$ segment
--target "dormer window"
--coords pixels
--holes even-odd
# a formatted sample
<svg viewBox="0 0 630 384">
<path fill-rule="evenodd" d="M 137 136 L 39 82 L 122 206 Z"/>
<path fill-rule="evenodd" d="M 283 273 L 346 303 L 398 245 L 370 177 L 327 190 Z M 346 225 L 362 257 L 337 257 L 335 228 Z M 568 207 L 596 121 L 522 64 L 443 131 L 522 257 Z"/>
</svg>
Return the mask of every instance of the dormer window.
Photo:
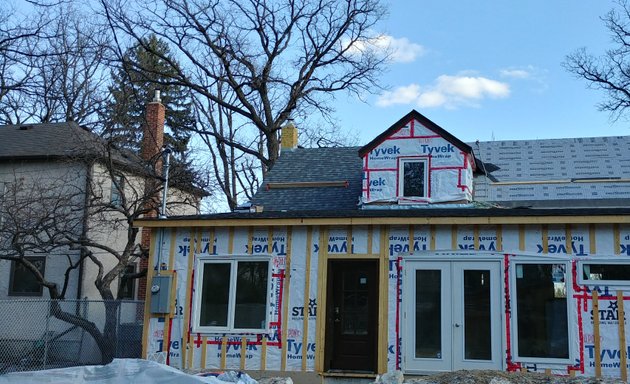
<svg viewBox="0 0 630 384">
<path fill-rule="evenodd" d="M 428 194 L 428 185 L 427 160 L 422 158 L 401 158 L 399 165 L 399 196 L 402 197 L 426 198 Z"/>
</svg>

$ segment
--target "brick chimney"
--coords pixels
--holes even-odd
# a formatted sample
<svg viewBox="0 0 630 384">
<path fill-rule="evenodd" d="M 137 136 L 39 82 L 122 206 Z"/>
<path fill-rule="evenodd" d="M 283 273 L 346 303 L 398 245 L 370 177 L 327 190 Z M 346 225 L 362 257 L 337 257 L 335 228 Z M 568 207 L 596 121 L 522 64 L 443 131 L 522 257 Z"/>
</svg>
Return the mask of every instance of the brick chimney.
<svg viewBox="0 0 630 384">
<path fill-rule="evenodd" d="M 162 159 L 161 154 L 164 141 L 165 107 L 161 102 L 160 95 L 160 91 L 156 89 L 154 99 L 146 106 L 146 122 L 143 128 L 143 137 L 141 145 L 141 157 L 150 164 L 154 164 L 156 173 L 160 175 L 162 171 Z M 154 196 L 152 200 L 148 203 L 150 210 L 144 217 L 148 218 L 157 217 L 157 210 L 159 206 L 160 196 Z M 147 279 L 144 277 L 138 280 L 138 300 L 146 300 Z M 141 245 L 148 250 L 150 246 L 151 228 L 142 228 L 141 237 Z M 141 271 L 148 268 L 148 259 L 144 258 L 140 260 L 139 271 Z M 151 186 L 147 186 L 147 190 L 151 190 Z"/>
<path fill-rule="evenodd" d="M 147 105 L 146 112 L 146 122 L 143 128 L 143 139 L 141 145 L 141 155 L 144 160 L 149 161 L 157 159 L 162 150 L 164 139 L 165 107 L 161 102 L 160 95 L 160 91 L 156 89 L 154 99 Z"/>
<path fill-rule="evenodd" d="M 292 120 L 289 120 L 285 126 L 281 130 L 281 150 L 292 150 L 297 148 L 298 144 L 298 129 L 294 124 Z"/>
</svg>

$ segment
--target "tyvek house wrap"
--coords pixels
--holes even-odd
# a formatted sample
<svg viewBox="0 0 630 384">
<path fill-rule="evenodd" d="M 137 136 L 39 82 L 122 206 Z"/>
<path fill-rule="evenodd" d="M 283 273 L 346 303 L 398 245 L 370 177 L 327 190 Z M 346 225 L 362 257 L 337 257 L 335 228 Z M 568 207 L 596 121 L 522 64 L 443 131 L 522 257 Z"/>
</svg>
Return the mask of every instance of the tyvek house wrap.
<svg viewBox="0 0 630 384">
<path fill-rule="evenodd" d="M 381 254 L 381 247 L 389 261 L 386 279 L 388 298 L 385 310 L 387 321 L 387 339 L 380 352 L 386 348 L 387 370 L 408 369 L 402 358 L 412 339 L 405 331 L 403 299 L 413 288 L 406 285 L 404 278 L 408 262 L 454 258 L 474 263 L 475 259 L 493 257 L 502 267 L 501 283 L 495 288 L 501 292 L 502 344 L 502 368 L 508 370 L 551 371 L 556 374 L 595 375 L 595 355 L 599 356 L 603 376 L 620 376 L 621 344 L 626 352 L 630 343 L 630 331 L 619 337 L 619 291 L 626 309 L 630 307 L 629 287 L 593 286 L 580 285 L 578 281 L 578 260 L 625 260 L 630 254 L 630 226 L 590 225 L 548 225 L 544 231 L 541 225 L 474 226 L 470 225 L 447 226 L 401 225 L 388 227 L 353 226 L 351 232 L 345 227 L 330 227 L 326 232 L 327 254 L 339 256 L 350 254 Z M 164 263 L 164 273 L 174 273 L 178 276 L 175 290 L 176 304 L 169 320 L 163 317 L 151 317 L 147 332 L 147 355 L 169 351 L 169 365 L 182 368 L 203 369 L 250 369 L 300 371 L 314 371 L 317 342 L 323 342 L 324 334 L 317 334 L 316 319 L 318 312 L 318 268 L 320 264 L 320 227 L 292 227 L 232 228 L 166 229 L 161 244 L 157 244 L 153 255 L 154 269 Z M 272 282 L 269 294 L 269 329 L 258 333 L 195 333 L 193 329 L 195 286 L 199 271 L 194 269 L 195 261 L 201 258 L 220 258 L 230 256 L 269 255 L 272 265 Z M 514 284 L 516 277 L 515 264 L 532 261 L 565 264 L 571 359 L 563 362 L 544 359 L 519 358 L 514 344 L 518 323 L 513 311 L 516 306 Z M 599 310 L 593 311 L 593 291 L 599 291 Z M 162 253 L 161 262 L 157 262 L 156 254 L 160 248 Z M 596 317 L 600 320 L 597 333 L 593 322 Z M 595 340 L 599 340 L 599 353 L 596 349 Z M 381 228 L 387 232 L 381 239 Z"/>
<path fill-rule="evenodd" d="M 461 151 L 458 147 L 423 125 L 419 121 L 412 119 L 400 129 L 387 138 L 363 157 L 363 166 L 364 172 L 362 198 L 362 203 L 387 203 L 396 202 L 400 204 L 415 204 L 472 201 L 472 168 L 469 155 Z M 403 197 L 399 187 L 399 179 L 401 175 L 400 159 L 415 159 L 426 160 L 426 178 L 428 186 L 425 197 Z"/>
</svg>

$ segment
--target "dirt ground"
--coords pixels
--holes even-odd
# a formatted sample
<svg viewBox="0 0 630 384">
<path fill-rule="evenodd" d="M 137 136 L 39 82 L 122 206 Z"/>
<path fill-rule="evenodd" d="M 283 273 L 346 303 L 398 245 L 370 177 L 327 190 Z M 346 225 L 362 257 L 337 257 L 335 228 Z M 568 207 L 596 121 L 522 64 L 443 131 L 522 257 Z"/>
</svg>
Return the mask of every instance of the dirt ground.
<svg viewBox="0 0 630 384">
<path fill-rule="evenodd" d="M 578 383 L 582 384 L 601 383 L 609 384 L 616 383 L 626 383 L 620 379 L 604 378 L 599 379 L 587 377 L 576 377 L 576 378 L 557 376 L 547 376 L 543 374 L 535 373 L 512 373 L 500 371 L 457 371 L 410 379 L 406 379 L 403 383 L 414 384 L 495 384 L 540 384 L 544 383 L 565 384 L 574 384 Z"/>
</svg>

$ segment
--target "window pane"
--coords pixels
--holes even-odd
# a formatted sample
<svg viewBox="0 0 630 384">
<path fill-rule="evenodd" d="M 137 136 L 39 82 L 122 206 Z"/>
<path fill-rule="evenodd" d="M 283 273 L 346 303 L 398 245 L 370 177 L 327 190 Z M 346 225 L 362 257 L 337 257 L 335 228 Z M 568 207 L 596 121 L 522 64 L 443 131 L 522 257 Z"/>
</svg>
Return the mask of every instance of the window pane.
<svg viewBox="0 0 630 384">
<path fill-rule="evenodd" d="M 135 293 L 135 279 L 127 276 L 135 274 L 135 264 L 133 264 L 126 266 L 125 271 L 121 274 L 119 284 L 118 298 L 123 299 L 134 299 Z"/>
<path fill-rule="evenodd" d="M 517 313 L 518 337 L 518 356 L 524 357 L 569 358 L 566 288 L 566 273 L 564 264 L 516 264 Z"/>
<path fill-rule="evenodd" d="M 416 270 L 416 301 L 415 348 L 415 356 L 418 358 L 441 358 L 441 303 L 441 270 Z"/>
<path fill-rule="evenodd" d="M 490 270 L 464 270 L 464 303 L 465 359 L 476 360 L 492 360 L 491 310 L 491 299 Z"/>
<path fill-rule="evenodd" d="M 10 293 L 12 295 L 23 295 L 42 296 L 42 287 L 38 282 L 34 274 L 21 263 L 13 261 L 12 264 L 12 271 Z M 24 259 L 30 261 L 43 275 L 45 272 L 45 257 L 28 257 Z"/>
<path fill-rule="evenodd" d="M 412 162 L 408 161 L 403 163 L 404 182 L 403 185 L 403 196 L 408 197 L 424 197 L 425 195 L 424 177 L 425 169 L 425 163 L 422 161 L 418 161 Z"/>
<path fill-rule="evenodd" d="M 265 329 L 268 271 L 268 261 L 256 261 L 248 262 L 238 261 L 236 302 L 234 324 L 234 328 L 257 329 Z"/>
<path fill-rule="evenodd" d="M 624 264 L 583 264 L 583 278 L 586 280 L 597 280 L 620 281 L 630 281 L 630 265 Z"/>
<path fill-rule="evenodd" d="M 199 326 L 216 326 L 226 327 L 227 325 L 229 302 L 230 276 L 231 268 L 231 264 L 227 263 L 205 263 L 203 269 L 202 296 L 201 300 L 200 319 Z"/>
</svg>

